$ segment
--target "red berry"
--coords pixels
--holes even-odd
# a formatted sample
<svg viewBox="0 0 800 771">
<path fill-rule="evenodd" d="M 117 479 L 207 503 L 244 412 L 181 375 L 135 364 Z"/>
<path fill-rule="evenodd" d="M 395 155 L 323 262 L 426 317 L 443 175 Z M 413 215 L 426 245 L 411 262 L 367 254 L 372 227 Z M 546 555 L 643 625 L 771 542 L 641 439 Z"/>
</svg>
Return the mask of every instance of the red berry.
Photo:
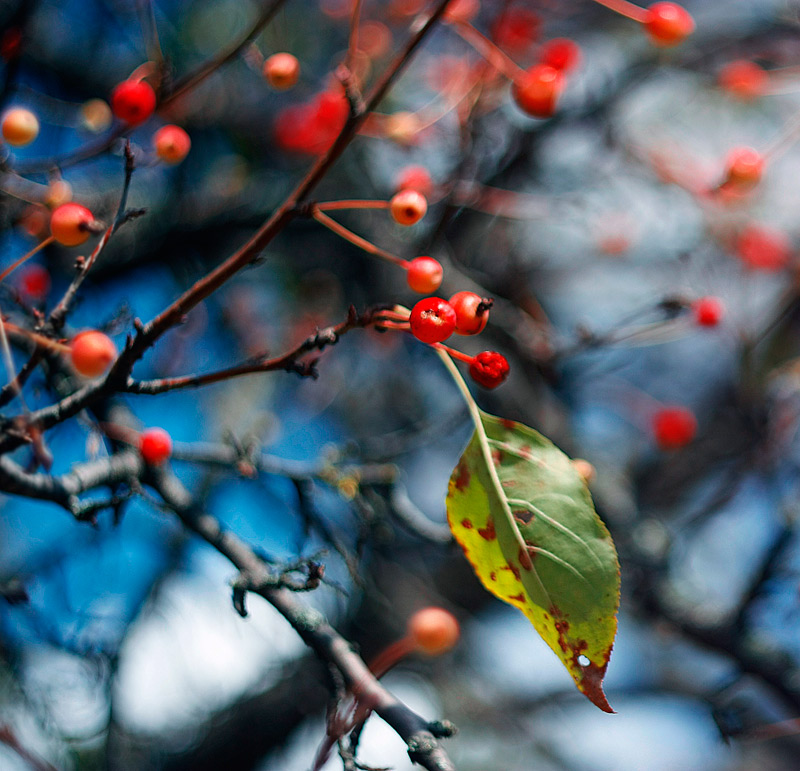
<svg viewBox="0 0 800 771">
<path fill-rule="evenodd" d="M 19 283 L 22 293 L 27 297 L 35 301 L 41 301 L 46 297 L 50 289 L 51 284 L 50 275 L 47 269 L 43 266 L 39 264 L 33 263 L 23 267 L 20 273 L 19 279 Z"/>
<path fill-rule="evenodd" d="M 697 421 L 692 411 L 687 408 L 679 406 L 669 406 L 661 408 L 654 416 L 652 426 L 656 441 L 660 448 L 667 450 L 680 448 L 690 443 L 693 439 L 697 430 Z"/>
<path fill-rule="evenodd" d="M 418 192 L 425 197 L 429 197 L 433 190 L 433 182 L 429 173 L 424 166 L 408 166 L 401 170 L 396 179 L 395 184 L 395 190 L 400 191 L 410 189 Z"/>
<path fill-rule="evenodd" d="M 94 330 L 78 333 L 73 339 L 70 345 L 70 355 L 73 366 L 78 373 L 88 377 L 96 377 L 104 373 L 109 366 L 117 358 L 117 350 L 112 340 L 104 333 Z"/>
<path fill-rule="evenodd" d="M 727 157 L 725 183 L 739 187 L 748 188 L 757 185 L 761 178 L 765 167 L 765 160 L 759 152 L 749 147 L 738 147 L 730 151 Z"/>
<path fill-rule="evenodd" d="M 140 434 L 139 441 L 139 450 L 142 457 L 146 464 L 155 466 L 161 464 L 169 458 L 172 452 L 172 441 L 170 435 L 162 428 L 154 427 L 147 429 Z"/>
<path fill-rule="evenodd" d="M 725 311 L 724 305 L 719 298 L 712 296 L 706 296 L 695 301 L 692 306 L 693 313 L 696 321 L 700 326 L 716 326 L 721 320 Z"/>
<path fill-rule="evenodd" d="M 512 97 L 519 107 L 530 116 L 540 118 L 547 118 L 553 115 L 559 98 L 564 87 L 565 79 L 561 71 L 551 66 L 544 64 L 537 64 L 530 68 L 514 84 L 512 88 Z"/>
<path fill-rule="evenodd" d="M 65 246 L 76 246 L 85 242 L 91 234 L 91 225 L 95 221 L 92 213 L 88 208 L 76 203 L 65 203 L 55 209 L 52 213 L 50 220 L 50 226 L 51 234 L 57 242 Z"/>
<path fill-rule="evenodd" d="M 417 650 L 433 656 L 447 652 L 455 646 L 460 636 L 460 628 L 457 619 L 448 611 L 439 607 L 427 607 L 416 612 L 410 617 L 407 627 L 408 634 L 416 646 Z"/>
<path fill-rule="evenodd" d="M 789 261 L 791 253 L 791 244 L 787 236 L 784 232 L 760 225 L 754 224 L 745 228 L 740 234 L 736 243 L 736 253 L 747 268 L 773 272 L 784 268 Z"/>
<path fill-rule="evenodd" d="M 428 256 L 422 256 L 414 259 L 409 262 L 407 272 L 407 283 L 412 290 L 421 294 L 429 294 L 437 290 L 441 284 L 443 276 L 443 270 L 441 264 L 436 260 Z"/>
<path fill-rule="evenodd" d="M 416 190 L 407 189 L 399 192 L 390 200 L 390 212 L 393 219 L 399 224 L 407 226 L 413 225 L 423 218 L 427 210 L 427 202 L 424 196 Z"/>
<path fill-rule="evenodd" d="M 492 351 L 485 351 L 475 356 L 469 367 L 469 374 L 475 382 L 487 389 L 494 389 L 505 381 L 511 369 L 506 358 L 499 353 Z"/>
<path fill-rule="evenodd" d="M 747 60 L 735 60 L 726 65 L 718 72 L 718 82 L 720 87 L 739 99 L 747 101 L 757 98 L 765 93 L 769 77 L 766 71 L 754 62 Z"/>
<path fill-rule="evenodd" d="M 143 123 L 152 115 L 156 106 L 156 95 L 153 89 L 145 80 L 127 80 L 118 84 L 112 91 L 110 101 L 112 111 L 117 118 L 133 126 Z"/>
<path fill-rule="evenodd" d="M 300 66 L 296 57 L 289 53 L 283 52 L 272 55 L 265 60 L 262 73 L 272 88 L 279 90 L 287 90 L 293 87 L 297 83 L 300 72 Z"/>
<path fill-rule="evenodd" d="M 468 291 L 461 291 L 452 296 L 449 301 L 456 313 L 456 333 L 463 335 L 474 335 L 482 332 L 487 323 L 490 309 L 492 305 L 492 300 L 488 298 L 482 298 L 475 293 Z"/>
<path fill-rule="evenodd" d="M 695 23 L 691 15 L 680 5 L 669 2 L 657 2 L 647 8 L 647 15 L 644 21 L 645 30 L 655 44 L 659 46 L 666 47 L 677 45 L 693 32 L 695 28 Z"/>
<path fill-rule="evenodd" d="M 415 337 L 423 342 L 431 344 L 445 341 L 454 332 L 456 325 L 456 313 L 450 304 L 441 298 L 430 297 L 418 301 L 411 311 L 409 319 L 411 331 Z"/>
<path fill-rule="evenodd" d="M 575 41 L 567 38 L 554 38 L 544 43 L 540 51 L 539 58 L 541 64 L 548 65 L 564 73 L 566 73 L 576 68 L 579 64 L 581 60 L 581 49 Z"/>
<path fill-rule="evenodd" d="M 10 145 L 17 147 L 28 145 L 35 140 L 39 132 L 39 122 L 35 114 L 29 110 L 22 108 L 15 108 L 10 110 L 3 115 L 1 128 L 3 139 Z"/>
<path fill-rule="evenodd" d="M 541 25 L 541 19 L 535 12 L 521 8 L 512 8 L 501 13 L 492 26 L 492 36 L 497 45 L 503 50 L 513 54 L 524 54 L 538 38 Z"/>
<path fill-rule="evenodd" d="M 191 139 L 185 130 L 178 126 L 170 124 L 162 127 L 156 131 L 153 137 L 153 143 L 158 157 L 168 164 L 177 164 L 184 160 L 191 148 Z"/>
</svg>

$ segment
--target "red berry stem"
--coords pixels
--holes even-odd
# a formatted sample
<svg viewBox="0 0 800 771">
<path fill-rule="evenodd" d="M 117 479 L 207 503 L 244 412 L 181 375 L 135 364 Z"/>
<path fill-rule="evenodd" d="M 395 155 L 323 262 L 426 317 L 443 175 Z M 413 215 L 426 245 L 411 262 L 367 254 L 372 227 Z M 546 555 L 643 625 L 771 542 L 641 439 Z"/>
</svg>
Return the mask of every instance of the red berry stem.
<svg viewBox="0 0 800 771">
<path fill-rule="evenodd" d="M 0 274 L 0 282 L 1 282 L 18 267 L 28 260 L 28 259 L 47 246 L 51 244 L 56 239 L 51 235 L 13 263 Z"/>
<path fill-rule="evenodd" d="M 451 22 L 450 27 L 455 30 L 462 39 L 469 44 L 487 61 L 509 79 L 514 81 L 525 75 L 525 70 L 518 65 L 493 42 L 468 22 Z"/>
<path fill-rule="evenodd" d="M 37 348 L 41 348 L 49 350 L 55 353 L 68 355 L 71 351 L 70 346 L 19 326 L 8 321 L 4 321 L 5 330 L 9 336 L 15 336 L 21 339 L 25 339 L 35 344 Z"/>
<path fill-rule="evenodd" d="M 647 10 L 625 0 L 594 0 L 595 2 L 608 8 L 613 11 L 638 22 L 644 23 L 648 17 Z"/>
<path fill-rule="evenodd" d="M 375 677 L 379 679 L 404 658 L 415 650 L 416 646 L 415 642 L 411 636 L 408 635 L 391 644 L 381 652 L 366 665 Z"/>
<path fill-rule="evenodd" d="M 357 53 L 362 0 L 353 0 L 350 21 L 350 26 L 348 48 L 344 61 L 344 65 L 348 70 L 352 70 L 353 66 L 353 62 Z"/>
<path fill-rule="evenodd" d="M 370 200 L 349 199 L 343 200 L 315 203 L 315 209 L 318 211 L 329 211 L 355 209 L 385 209 L 389 208 L 390 202 L 385 200 Z"/>
<path fill-rule="evenodd" d="M 318 222 L 345 240 L 360 248 L 368 253 L 399 266 L 407 269 L 407 261 L 377 246 L 363 237 L 359 236 L 318 210 L 316 205 L 312 211 L 312 217 Z"/>
<path fill-rule="evenodd" d="M 432 346 L 439 351 L 441 351 L 453 358 L 463 362 L 469 364 L 473 361 L 474 357 L 452 348 L 441 343 L 437 343 Z"/>
</svg>

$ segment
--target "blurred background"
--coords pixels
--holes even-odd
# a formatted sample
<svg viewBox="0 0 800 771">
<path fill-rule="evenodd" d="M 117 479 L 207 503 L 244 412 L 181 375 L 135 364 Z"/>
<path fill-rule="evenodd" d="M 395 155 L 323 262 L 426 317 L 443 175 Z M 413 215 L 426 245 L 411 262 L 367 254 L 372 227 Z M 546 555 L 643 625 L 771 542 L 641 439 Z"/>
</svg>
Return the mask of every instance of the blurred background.
<svg viewBox="0 0 800 771">
<path fill-rule="evenodd" d="M 798 537 L 800 356 L 800 4 L 791 0 L 686 0 L 697 31 L 676 48 L 655 47 L 639 25 L 589 0 L 483 0 L 473 23 L 525 68 L 538 61 L 545 41 L 569 37 L 581 51 L 552 119 L 532 119 L 515 106 L 507 85 L 450 26 L 429 36 L 379 110 L 314 193 L 316 200 L 390 197 L 408 166 L 423 166 L 433 179 L 424 221 L 401 229 L 382 211 L 335 213 L 340 222 L 402 258 L 431 254 L 446 267 L 441 297 L 466 288 L 496 299 L 487 330 L 453 344 L 471 354 L 490 348 L 508 356 L 512 374 L 499 390 L 475 392 L 482 409 L 531 425 L 597 469 L 591 492 L 620 552 L 623 595 L 605 693 L 618 714 L 604 715 L 576 691 L 566 671 L 521 614 L 485 593 L 446 531 L 444 502 L 449 476 L 472 430 L 462 400 L 433 352 L 407 335 L 355 330 L 320 357 L 318 380 L 279 372 L 246 377 L 195 390 L 122 399 L 142 426 L 163 426 L 177 442 L 173 471 L 223 524 L 279 564 L 310 557 L 325 563 L 327 583 L 304 596 L 369 658 L 403 635 L 408 615 L 427 604 L 443 605 L 462 621 L 463 641 L 437 660 L 409 656 L 384 679 L 388 688 L 427 718 L 452 720 L 461 731 L 445 745 L 461 771 L 731 771 L 797 768 L 800 749 L 800 541 Z M 324 669 L 275 611 L 255 597 L 244 620 L 230 606 L 231 565 L 189 533 L 144 490 L 93 527 L 73 521 L 59 506 L 12 496 L 0 498 L 0 767 L 12 771 L 34 768 L 307 771 L 324 732 L 328 694 Z M 270 25 L 224 67 L 129 133 L 136 160 L 128 204 L 147 213 L 116 233 L 82 288 L 67 331 L 101 327 L 121 346 L 136 317 L 146 321 L 249 238 L 333 138 L 292 130 L 301 110 L 318 110 L 347 47 L 350 0 L 288 0 Z M 164 89 L 246 35 L 264 4 L 251 0 L 4 0 L 0 2 L 1 108 L 22 106 L 38 114 L 42 132 L 27 148 L 5 148 L 0 177 L 3 266 L 41 239 L 57 182 L 106 222 L 116 212 L 124 176 L 124 143 L 101 102 L 143 62 L 164 59 Z M 254 263 L 190 313 L 135 368 L 140 379 L 226 368 L 264 350 L 278 354 L 325 326 L 345 320 L 348 306 L 416 302 L 399 268 L 371 257 L 310 220 L 295 220 Z M 369 85 L 407 39 L 424 2 L 365 0 L 357 74 Z M 22 324 L 54 306 L 71 280 L 77 250 L 52 246 L 31 261 L 47 270 L 44 290 L 22 268 L 0 287 L 3 313 Z M 92 416 L 81 414 L 46 433 L 55 473 L 112 451 Z M 359 759 L 370 766 L 411 769 L 404 743 L 375 717 L 364 731 Z M 191 454 L 201 441 L 264 452 L 267 472 L 196 462 Z M 654 418 L 667 405 L 691 410 L 698 428 L 678 449 L 665 448 L 654 431 Z M 725 184 L 728 152 L 752 146 L 767 159 L 762 180 L 752 187 Z M 180 166 L 159 164 L 151 137 L 166 122 L 186 128 L 193 148 Z M 283 50 L 298 57 L 302 72 L 295 88 L 277 93 L 261 74 L 264 58 Z M 30 409 L 55 402 L 59 384 L 37 371 L 23 392 Z M 725 310 L 718 324 L 698 323 L 696 300 L 716 296 Z M 75 150 L 106 147 L 85 160 Z"/>
</svg>

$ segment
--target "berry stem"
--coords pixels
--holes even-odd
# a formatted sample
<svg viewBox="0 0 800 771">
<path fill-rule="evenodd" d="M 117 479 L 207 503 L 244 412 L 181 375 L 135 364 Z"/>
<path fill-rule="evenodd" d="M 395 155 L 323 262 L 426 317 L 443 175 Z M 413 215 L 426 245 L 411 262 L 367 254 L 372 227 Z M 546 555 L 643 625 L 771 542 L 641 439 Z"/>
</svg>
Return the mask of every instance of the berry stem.
<svg viewBox="0 0 800 771">
<path fill-rule="evenodd" d="M 28 260 L 31 257 L 54 241 L 54 237 L 51 235 L 13 263 L 0 274 L 0 282 L 1 282 L 18 267 Z"/>
<path fill-rule="evenodd" d="M 415 642 L 409 635 L 389 645 L 367 664 L 369 669 L 378 680 L 383 676 L 401 660 L 406 656 L 415 650 Z"/>
<path fill-rule="evenodd" d="M 362 0 L 354 0 L 350 20 L 350 27 L 348 47 L 344 62 L 347 69 L 352 70 L 353 61 L 357 51 L 359 26 L 361 12 Z"/>
<path fill-rule="evenodd" d="M 447 354 L 451 357 L 468 364 L 473 361 L 474 357 L 452 348 L 441 343 L 436 343 L 432 347 Z"/>
<path fill-rule="evenodd" d="M 633 20 L 641 23 L 645 22 L 648 16 L 647 10 L 625 0 L 594 0 L 595 2 L 608 8 L 613 11 Z"/>
<path fill-rule="evenodd" d="M 384 250 L 346 228 L 320 211 L 315 207 L 312 213 L 312 217 L 318 222 L 347 241 L 369 253 L 403 268 L 407 270 L 407 261 Z"/>
<path fill-rule="evenodd" d="M 10 322 L 4 321 L 4 328 L 8 335 L 17 337 L 31 341 L 39 348 L 44 348 L 59 354 L 69 354 L 71 349 L 67 344 L 60 343 L 45 336 L 28 330 Z"/>
<path fill-rule="evenodd" d="M 462 39 L 470 45 L 485 59 L 508 78 L 513 81 L 525 75 L 525 70 L 518 65 L 493 42 L 468 22 L 456 22 L 449 24 Z"/>
<path fill-rule="evenodd" d="M 381 200 L 370 200 L 348 199 L 335 201 L 317 203 L 314 208 L 318 211 L 329 211 L 353 209 L 385 209 L 389 208 L 389 201 Z"/>
</svg>

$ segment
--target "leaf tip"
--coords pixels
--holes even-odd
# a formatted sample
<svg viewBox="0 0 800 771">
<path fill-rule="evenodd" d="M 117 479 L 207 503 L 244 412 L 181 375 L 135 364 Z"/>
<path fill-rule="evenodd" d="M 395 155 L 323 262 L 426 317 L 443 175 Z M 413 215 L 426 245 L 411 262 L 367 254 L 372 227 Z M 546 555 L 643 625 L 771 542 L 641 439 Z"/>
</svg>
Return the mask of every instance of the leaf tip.
<svg viewBox="0 0 800 771">
<path fill-rule="evenodd" d="M 611 707 L 604 693 L 602 685 L 608 663 L 601 667 L 590 663 L 582 668 L 582 676 L 578 688 L 593 704 L 603 711 L 610 714 L 616 714 L 615 710 Z"/>
</svg>

